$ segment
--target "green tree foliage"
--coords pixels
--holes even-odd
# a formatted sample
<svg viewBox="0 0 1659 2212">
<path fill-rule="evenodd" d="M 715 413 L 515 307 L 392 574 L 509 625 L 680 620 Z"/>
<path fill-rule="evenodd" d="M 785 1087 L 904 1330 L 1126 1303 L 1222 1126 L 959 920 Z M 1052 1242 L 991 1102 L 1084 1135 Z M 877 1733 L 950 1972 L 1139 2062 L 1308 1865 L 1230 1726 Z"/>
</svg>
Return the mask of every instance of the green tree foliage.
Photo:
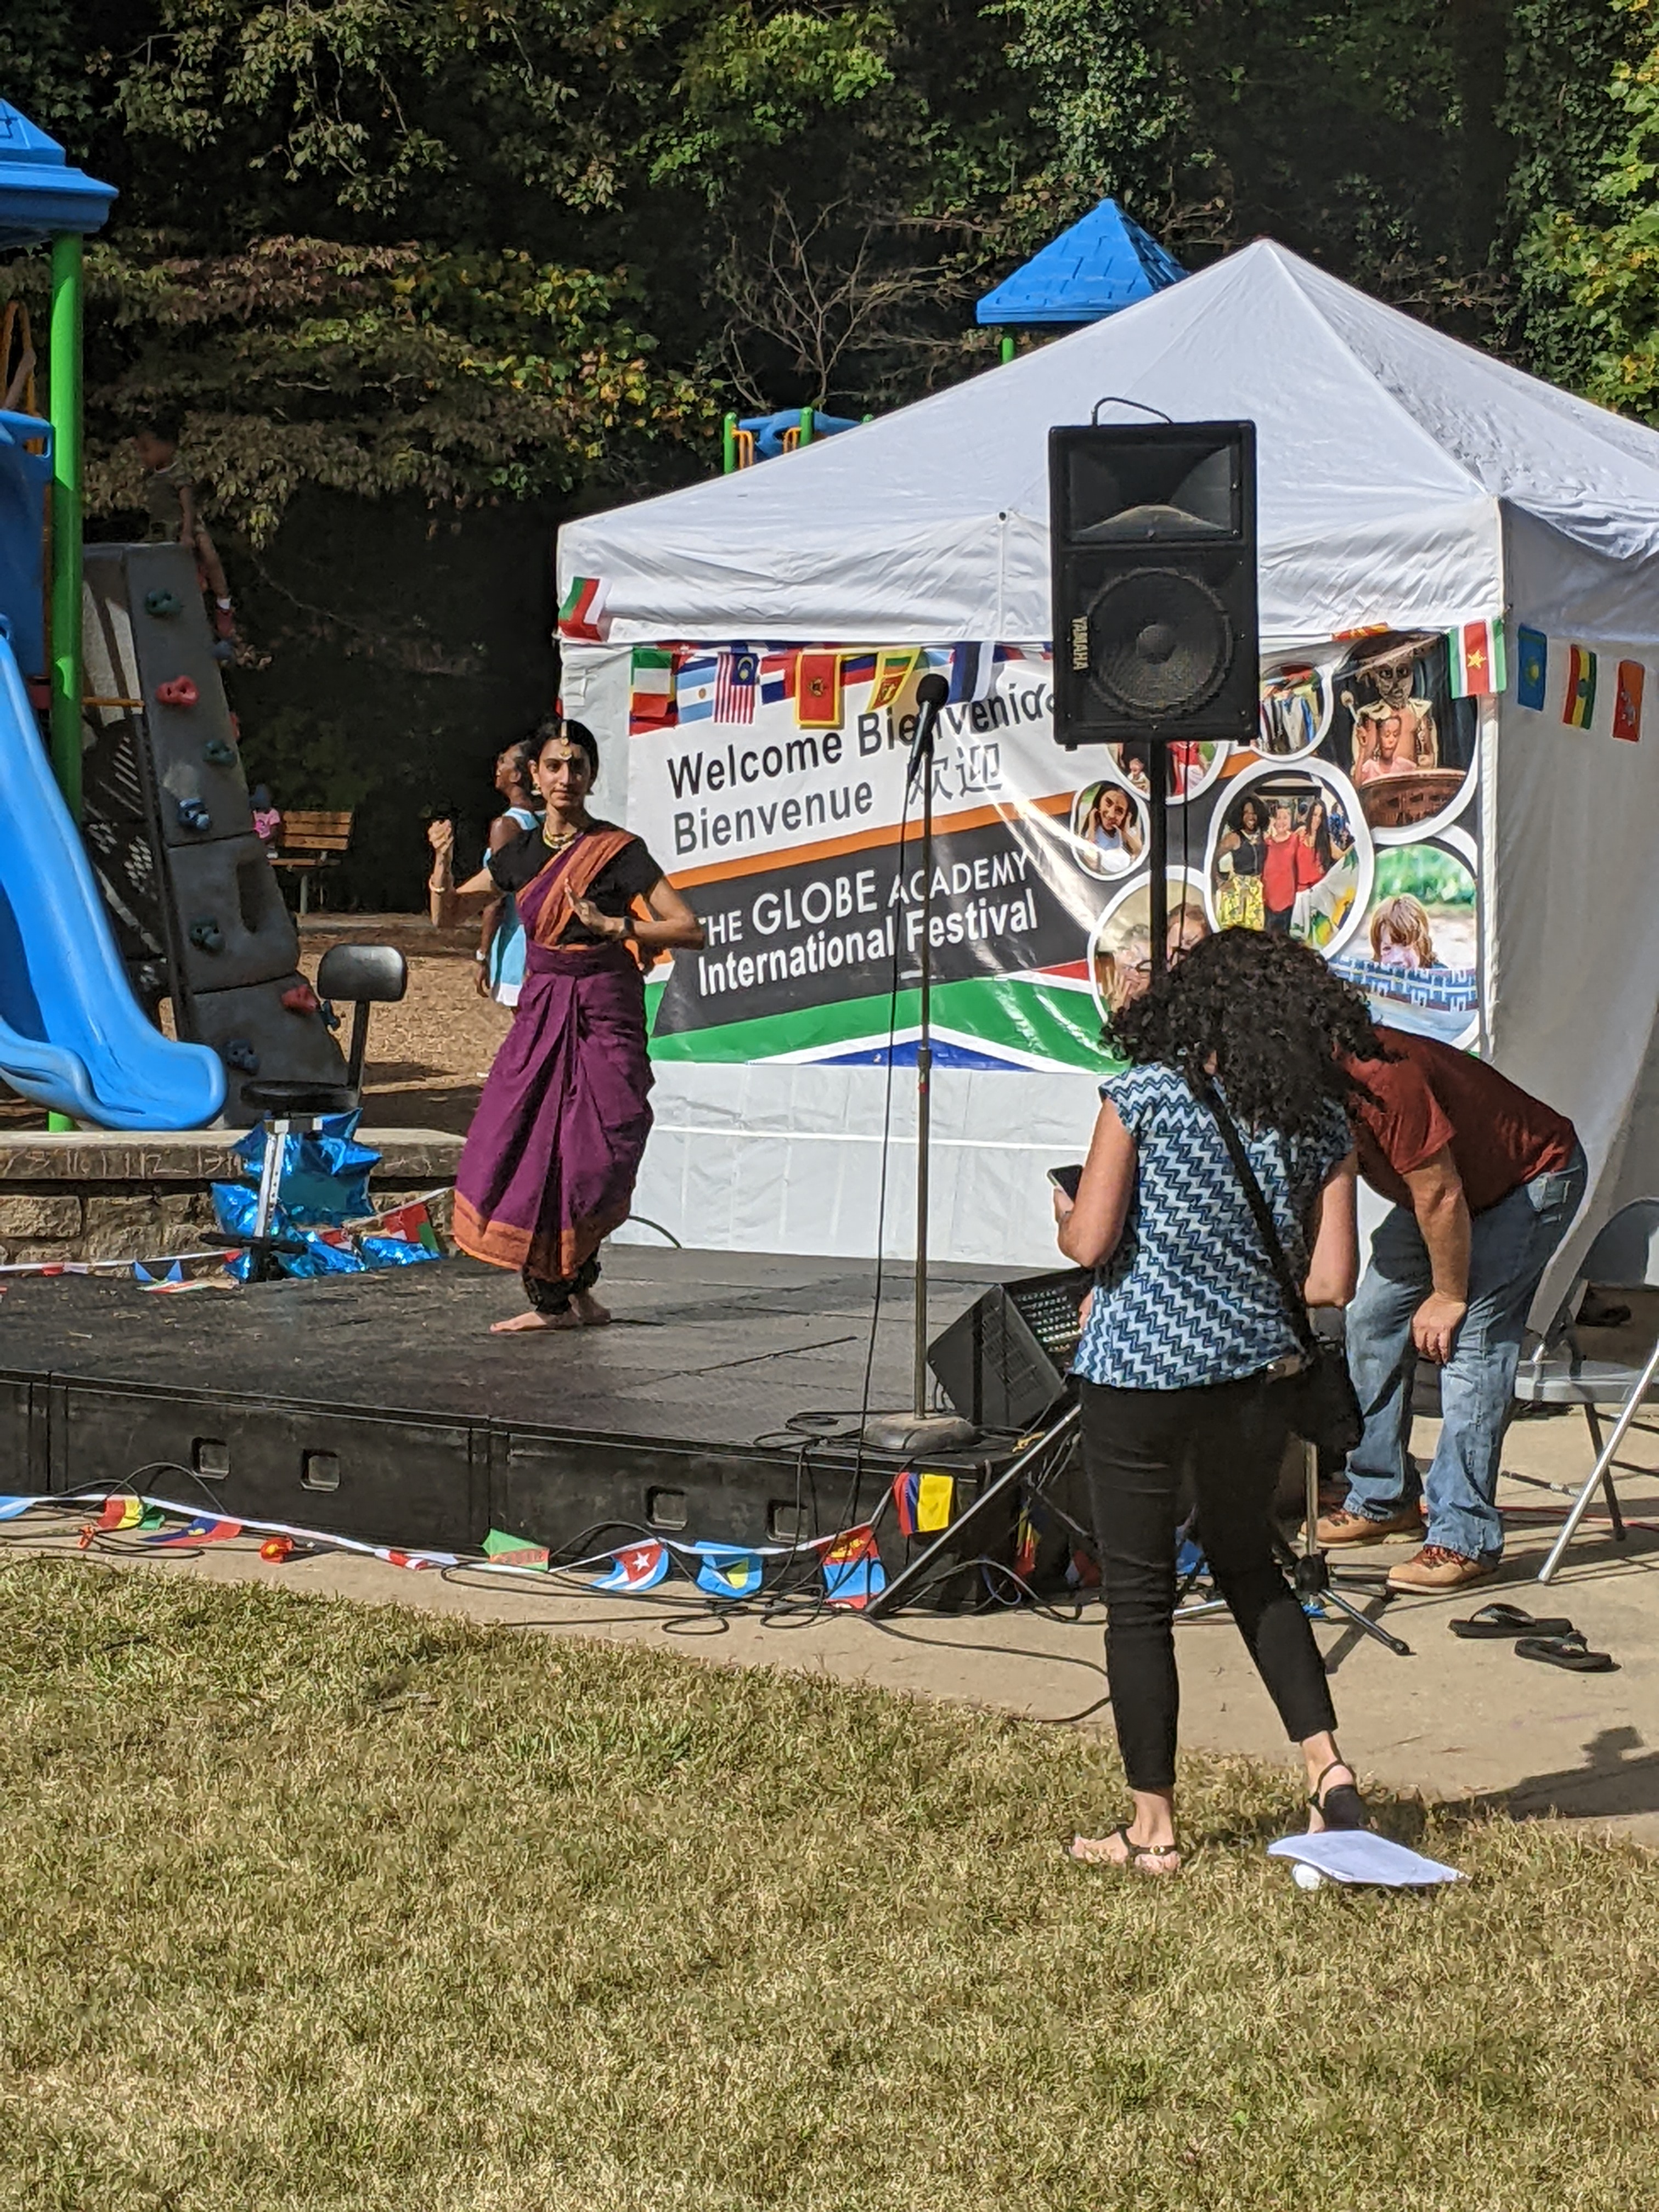
<svg viewBox="0 0 1659 2212">
<path fill-rule="evenodd" d="M 1653 0 L 1618 0 L 1611 14 L 1616 58 L 1607 70 L 1594 104 L 1579 92 L 1575 165 L 1555 163 L 1547 177 L 1558 197 L 1532 221 L 1520 260 L 1524 307 L 1533 353 L 1547 371 L 1607 404 L 1659 422 L 1659 9 Z"/>
<path fill-rule="evenodd" d="M 111 231 L 91 255 L 88 457 L 98 528 L 126 531 L 137 485 L 127 438 L 142 411 L 176 405 L 236 583 L 250 653 L 235 682 L 251 746 L 267 721 L 283 773 L 314 783 L 339 744 L 291 737 L 326 725 L 388 765 L 364 800 L 390 854 L 398 810 L 488 788 L 468 781 L 543 703 L 552 682 L 550 539 L 562 514 L 681 483 L 716 465 L 718 414 L 729 404 L 885 409 L 984 364 L 995 339 L 972 325 L 974 298 L 1108 191 L 1194 266 L 1264 231 L 1412 312 L 1626 405 L 1653 409 L 1654 0 L 34 0 L 0 21 L 0 88 L 121 191 Z M 419 846 L 401 879 L 365 862 L 353 881 L 362 898 L 412 895 Z M 0 271 L 0 289 L 41 294 L 40 257 Z"/>
</svg>

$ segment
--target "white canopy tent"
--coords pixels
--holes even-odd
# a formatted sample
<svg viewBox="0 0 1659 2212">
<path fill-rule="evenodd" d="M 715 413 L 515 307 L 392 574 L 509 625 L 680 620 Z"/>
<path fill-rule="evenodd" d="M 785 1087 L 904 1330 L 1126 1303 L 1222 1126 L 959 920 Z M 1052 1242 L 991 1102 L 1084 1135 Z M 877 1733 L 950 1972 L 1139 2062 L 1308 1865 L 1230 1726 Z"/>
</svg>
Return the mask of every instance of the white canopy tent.
<svg viewBox="0 0 1659 2212">
<path fill-rule="evenodd" d="M 1305 645 L 1373 623 L 1433 629 L 1498 613 L 1616 661 L 1659 663 L 1659 437 L 1421 326 L 1264 240 L 1121 313 L 912 406 L 777 461 L 566 526 L 558 549 L 561 597 L 574 577 L 600 579 L 609 647 L 566 647 L 565 698 L 620 755 L 627 732 L 624 642 L 760 638 L 818 644 L 1040 641 L 1049 634 L 1046 434 L 1116 399 L 1187 419 L 1249 416 L 1257 425 L 1263 647 Z M 1574 1116 L 1592 1159 L 1592 1201 L 1579 1239 L 1622 1200 L 1659 1188 L 1659 729 L 1637 744 L 1610 740 L 1610 681 L 1589 730 L 1516 706 L 1512 669 L 1481 772 L 1486 1047 L 1500 1066 Z M 688 1242 L 854 1254 L 872 1251 L 887 1079 L 883 1070 L 762 1064 L 664 1068 L 639 1207 Z M 1053 1251 L 1040 1164 L 1079 1153 L 1093 1109 L 1087 1079 L 945 1071 L 935 1090 L 937 1249 L 951 1257 L 1042 1263 Z M 899 1158 L 888 1193 L 886 1243 L 906 1249 L 908 1170 Z M 904 1134 L 910 1085 L 901 1073 L 892 1083 L 895 1135 Z"/>
</svg>

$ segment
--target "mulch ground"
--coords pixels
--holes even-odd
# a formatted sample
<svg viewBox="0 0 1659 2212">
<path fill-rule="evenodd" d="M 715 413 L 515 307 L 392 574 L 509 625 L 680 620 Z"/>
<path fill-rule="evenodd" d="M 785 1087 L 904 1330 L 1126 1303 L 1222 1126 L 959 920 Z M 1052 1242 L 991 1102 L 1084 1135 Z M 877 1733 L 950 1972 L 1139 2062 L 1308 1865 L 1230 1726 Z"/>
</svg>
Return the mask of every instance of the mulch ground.
<svg viewBox="0 0 1659 2212">
<path fill-rule="evenodd" d="M 465 1134 L 485 1074 L 512 1018 L 508 1011 L 478 995 L 476 987 L 477 924 L 439 933 L 423 917 L 406 915 L 338 917 L 310 916 L 301 928 L 301 970 L 314 981 L 319 960 L 332 943 L 346 941 L 394 945 L 409 962 L 409 989 L 401 1005 L 375 1007 L 371 1018 L 364 1119 L 368 1126 L 386 1128 L 432 1128 Z M 46 1128 L 46 1111 L 0 1086 L 0 1133 Z"/>
</svg>

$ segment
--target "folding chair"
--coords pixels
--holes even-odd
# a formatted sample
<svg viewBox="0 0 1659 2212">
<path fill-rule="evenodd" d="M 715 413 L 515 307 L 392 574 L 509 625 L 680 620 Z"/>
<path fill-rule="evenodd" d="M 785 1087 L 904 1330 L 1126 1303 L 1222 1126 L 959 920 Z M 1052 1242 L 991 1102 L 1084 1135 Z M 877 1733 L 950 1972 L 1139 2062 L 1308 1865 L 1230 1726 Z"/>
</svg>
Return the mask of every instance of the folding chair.
<svg viewBox="0 0 1659 2212">
<path fill-rule="evenodd" d="M 1583 1407 L 1596 1458 L 1537 1579 L 1543 1584 L 1552 1581 L 1598 1488 L 1606 1498 L 1613 1536 L 1623 1542 L 1626 1531 L 1612 1475 L 1618 1449 L 1644 1405 L 1659 1402 L 1659 1334 L 1643 1366 L 1584 1358 L 1571 1318 L 1585 1281 L 1612 1291 L 1659 1288 L 1659 1199 L 1648 1198 L 1626 1205 L 1603 1227 L 1583 1257 L 1581 1277 L 1545 1338 L 1517 1371 L 1515 1395 L 1521 1402 Z M 1614 1425 L 1604 1438 L 1600 1412 L 1618 1407 Z"/>
</svg>

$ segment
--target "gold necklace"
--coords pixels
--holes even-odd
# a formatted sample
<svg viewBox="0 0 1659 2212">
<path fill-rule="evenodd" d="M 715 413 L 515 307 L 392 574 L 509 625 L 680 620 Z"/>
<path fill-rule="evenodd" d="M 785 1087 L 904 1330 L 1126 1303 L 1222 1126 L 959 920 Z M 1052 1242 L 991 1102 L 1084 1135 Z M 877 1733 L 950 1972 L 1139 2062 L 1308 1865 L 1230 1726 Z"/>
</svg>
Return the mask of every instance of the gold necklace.
<svg viewBox="0 0 1659 2212">
<path fill-rule="evenodd" d="M 583 824 L 574 825 L 556 835 L 551 829 L 548 821 L 544 820 L 542 831 L 543 841 L 552 851 L 560 851 L 572 845 L 583 833 Z"/>
</svg>

